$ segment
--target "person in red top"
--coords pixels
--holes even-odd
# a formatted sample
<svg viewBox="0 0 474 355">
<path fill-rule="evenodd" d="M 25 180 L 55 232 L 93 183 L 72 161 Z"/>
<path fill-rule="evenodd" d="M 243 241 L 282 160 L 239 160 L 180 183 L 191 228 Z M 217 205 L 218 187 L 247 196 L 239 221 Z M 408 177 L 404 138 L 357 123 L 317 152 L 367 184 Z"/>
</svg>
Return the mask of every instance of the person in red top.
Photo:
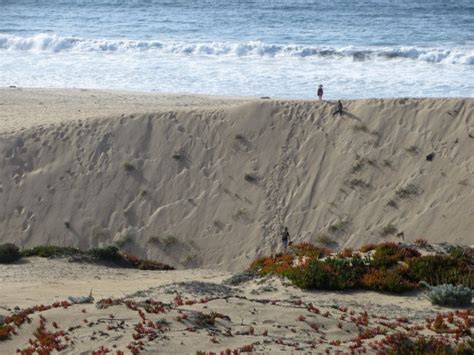
<svg viewBox="0 0 474 355">
<path fill-rule="evenodd" d="M 323 85 L 319 85 L 319 87 L 317 91 L 317 95 L 319 98 L 319 100 L 322 100 L 323 94 Z"/>
</svg>

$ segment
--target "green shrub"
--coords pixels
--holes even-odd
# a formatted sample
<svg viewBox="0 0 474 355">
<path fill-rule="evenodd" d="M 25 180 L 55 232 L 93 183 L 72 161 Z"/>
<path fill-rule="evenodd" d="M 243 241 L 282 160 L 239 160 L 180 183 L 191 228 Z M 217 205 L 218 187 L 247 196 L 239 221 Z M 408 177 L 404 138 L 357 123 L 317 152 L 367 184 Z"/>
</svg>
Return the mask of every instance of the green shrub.
<svg viewBox="0 0 474 355">
<path fill-rule="evenodd" d="M 120 255 L 119 250 L 117 247 L 113 246 L 107 246 L 109 247 L 91 249 L 89 253 L 90 253 L 91 256 L 96 258 L 101 261 L 113 262 L 117 262 L 122 260 L 122 256 Z"/>
<path fill-rule="evenodd" d="M 448 284 L 460 284 L 469 287 L 474 286 L 474 272 L 472 263 L 472 259 L 468 262 L 450 256 L 438 255 L 425 255 L 408 261 L 411 278 L 418 281 L 423 281 L 431 285 Z"/>
<path fill-rule="evenodd" d="M 473 249 L 469 247 L 465 247 L 457 246 L 450 251 L 449 256 L 453 258 L 458 260 L 458 261 L 472 264 L 474 256 Z"/>
<path fill-rule="evenodd" d="M 171 266 L 152 260 L 142 259 L 129 255 L 120 253 L 118 248 L 115 246 L 109 246 L 102 248 L 94 248 L 87 251 L 82 251 L 78 249 L 70 247 L 46 246 L 38 246 L 22 251 L 21 256 L 27 257 L 36 256 L 48 258 L 51 257 L 71 257 L 71 260 L 76 262 L 97 263 L 109 263 L 121 267 L 128 267 L 137 268 L 143 270 L 173 270 Z M 0 263 L 1 261 L 2 250 L 0 245 Z"/>
<path fill-rule="evenodd" d="M 435 286 L 431 286 L 425 283 L 424 284 L 428 287 L 428 291 L 426 294 L 427 298 L 434 304 L 443 306 L 460 307 L 468 306 L 471 304 L 473 291 L 469 288 L 461 285 L 455 286 L 451 284 L 444 284 Z"/>
<path fill-rule="evenodd" d="M 293 269 L 285 273 L 285 274 L 295 285 L 304 289 L 331 289 L 331 279 L 330 274 L 332 271 L 328 265 L 321 261 L 317 260 L 312 260 L 309 264 L 305 269 Z"/>
<path fill-rule="evenodd" d="M 64 247 L 44 245 L 42 246 L 38 246 L 22 251 L 22 256 L 25 257 L 37 256 L 46 258 L 53 257 L 64 257 L 78 255 L 82 252 L 78 249 L 70 247 Z"/>
<path fill-rule="evenodd" d="M 395 264 L 403 259 L 403 253 L 401 248 L 395 243 L 387 242 L 388 243 L 379 244 L 375 249 L 375 253 L 372 261 L 373 265 L 380 267 L 389 267 Z"/>
<path fill-rule="evenodd" d="M 401 261 L 404 261 L 416 257 L 420 256 L 420 253 L 416 250 L 412 248 L 401 246 L 395 243 L 391 242 L 388 242 L 377 245 L 375 249 L 375 253 L 371 264 L 378 267 L 382 267 L 386 268 L 391 266 Z"/>
<path fill-rule="evenodd" d="M 363 275 L 366 271 L 367 267 L 361 258 L 355 255 L 352 259 L 346 258 L 331 258 L 324 261 L 332 268 L 332 273 L 333 283 L 334 289 L 352 289 L 360 286 L 360 280 Z"/>
<path fill-rule="evenodd" d="M 20 259 L 21 255 L 19 250 L 17 246 L 11 243 L 0 244 L 0 263 L 11 263 L 16 261 Z"/>
<path fill-rule="evenodd" d="M 431 284 L 430 280 L 426 280 L 426 278 L 440 273 L 444 271 L 445 267 L 451 268 L 452 264 L 451 261 L 446 256 L 436 255 L 428 255 L 412 260 L 408 263 L 409 265 L 411 275 L 416 279 L 423 280 Z"/>
<path fill-rule="evenodd" d="M 317 260 L 313 260 L 304 268 L 296 268 L 285 272 L 285 275 L 296 285 L 305 289 L 319 289 L 336 290 L 351 289 L 357 287 L 359 284 L 359 280 L 365 270 L 365 266 L 360 265 L 356 267 L 354 267 L 349 259 L 332 258 L 324 261 Z"/>
</svg>

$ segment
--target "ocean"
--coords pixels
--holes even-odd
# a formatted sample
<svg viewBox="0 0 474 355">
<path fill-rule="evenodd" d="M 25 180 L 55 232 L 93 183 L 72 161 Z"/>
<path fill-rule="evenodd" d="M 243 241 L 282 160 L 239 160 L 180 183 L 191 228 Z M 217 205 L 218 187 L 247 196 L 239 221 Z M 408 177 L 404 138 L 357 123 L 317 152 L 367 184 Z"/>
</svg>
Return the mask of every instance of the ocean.
<svg viewBox="0 0 474 355">
<path fill-rule="evenodd" d="M 324 84 L 326 98 L 421 97 L 474 96 L 474 2 L 470 0 L 333 0 L 295 1 L 248 0 L 242 1 L 218 0 L 0 0 L 0 86 L 79 88 L 91 88 L 201 94 L 303 98 L 314 98 L 318 84 Z"/>
</svg>

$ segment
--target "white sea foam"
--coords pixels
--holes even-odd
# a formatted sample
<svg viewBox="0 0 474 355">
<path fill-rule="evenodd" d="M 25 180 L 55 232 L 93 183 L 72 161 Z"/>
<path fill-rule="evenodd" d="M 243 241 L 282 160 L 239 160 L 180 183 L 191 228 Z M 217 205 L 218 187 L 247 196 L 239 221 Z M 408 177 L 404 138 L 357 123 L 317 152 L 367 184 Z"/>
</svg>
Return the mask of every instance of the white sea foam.
<svg viewBox="0 0 474 355">
<path fill-rule="evenodd" d="M 338 48 L 329 46 L 279 45 L 253 41 L 240 43 L 226 42 L 203 42 L 193 43 L 173 41 L 168 42 L 113 39 L 88 39 L 69 37 L 63 37 L 53 34 L 46 34 L 42 33 L 33 36 L 23 37 L 7 34 L 0 34 L 0 49 L 14 51 L 51 52 L 61 52 L 65 51 L 76 52 L 141 52 L 154 51 L 182 55 L 253 57 L 290 57 L 310 58 L 314 57 L 343 58 L 351 58 L 355 61 L 363 61 L 377 59 L 386 59 L 403 58 L 438 63 L 446 63 L 470 65 L 474 65 L 474 50 L 459 48 L 426 48 L 422 47 L 368 48 L 363 48 L 352 46 L 347 46 Z"/>
</svg>

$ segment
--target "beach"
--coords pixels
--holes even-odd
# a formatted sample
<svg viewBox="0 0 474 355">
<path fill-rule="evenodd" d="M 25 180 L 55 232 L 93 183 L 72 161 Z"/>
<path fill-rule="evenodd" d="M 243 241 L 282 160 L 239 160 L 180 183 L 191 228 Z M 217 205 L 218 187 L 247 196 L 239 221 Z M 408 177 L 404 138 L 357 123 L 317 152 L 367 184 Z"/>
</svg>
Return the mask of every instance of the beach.
<svg viewBox="0 0 474 355">
<path fill-rule="evenodd" d="M 0 354 L 155 354 L 230 355 L 245 354 L 472 354 L 474 267 L 474 75 L 473 9 L 471 0 L 288 1 L 84 0 L 0 0 Z"/>
</svg>

